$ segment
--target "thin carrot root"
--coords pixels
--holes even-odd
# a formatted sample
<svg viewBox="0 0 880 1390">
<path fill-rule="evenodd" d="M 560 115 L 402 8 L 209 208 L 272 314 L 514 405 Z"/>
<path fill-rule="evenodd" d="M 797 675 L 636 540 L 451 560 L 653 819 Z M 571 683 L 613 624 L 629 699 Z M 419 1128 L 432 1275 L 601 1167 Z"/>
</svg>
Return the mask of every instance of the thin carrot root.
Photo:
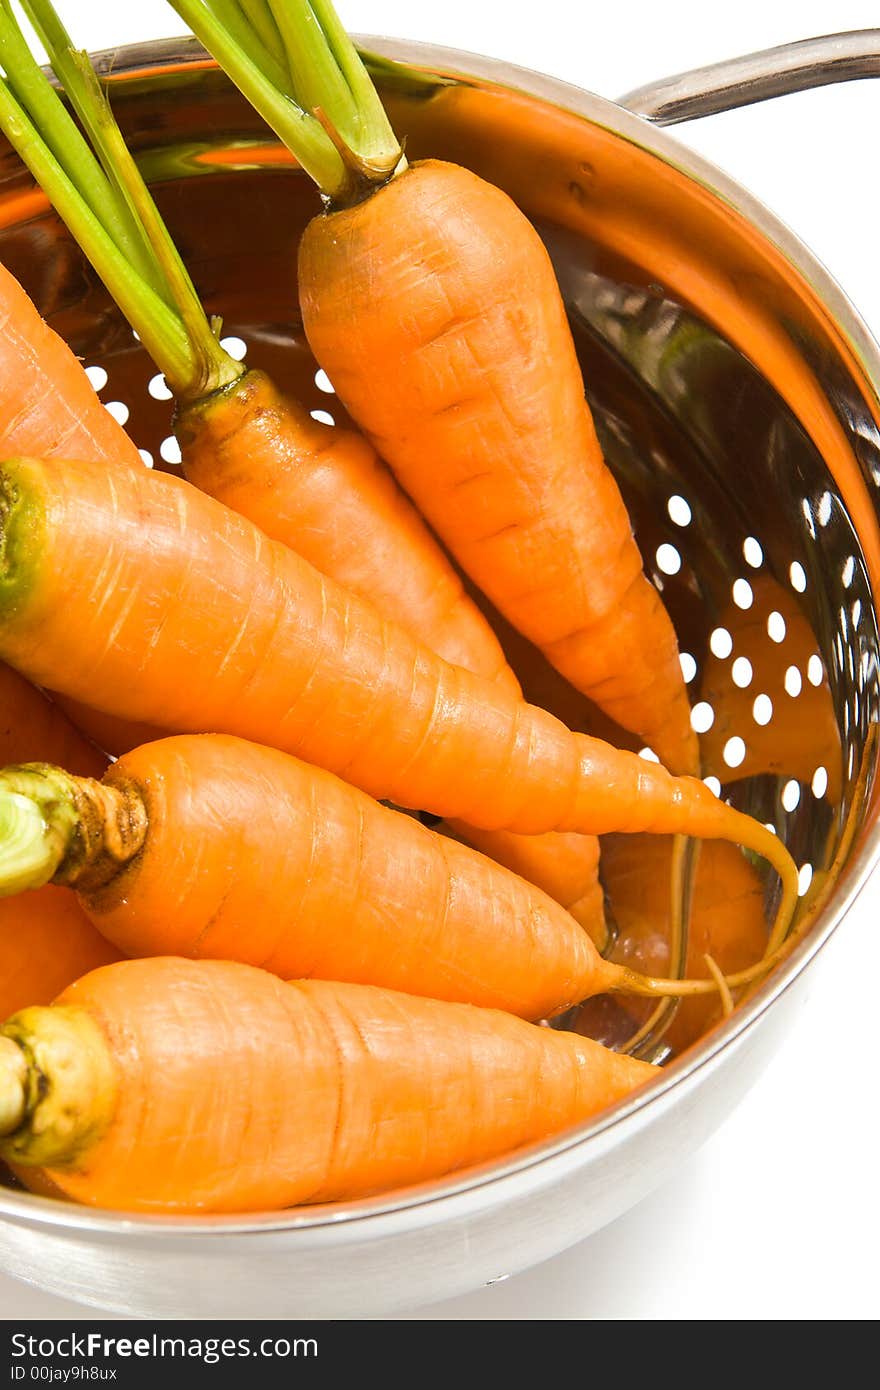
<svg viewBox="0 0 880 1390">
<path fill-rule="evenodd" d="M 735 1007 L 731 991 L 725 978 L 717 963 L 712 956 L 707 953 L 703 955 L 706 965 L 717 984 L 723 1011 L 725 1017 L 730 1017 Z"/>
<path fill-rule="evenodd" d="M 670 974 L 674 979 L 686 976 L 691 900 L 698 847 L 697 842 L 682 836 L 674 836 L 670 866 L 670 924 L 669 947 Z M 642 1026 L 627 1041 L 621 1050 L 628 1054 L 654 1061 L 662 1060 L 669 1053 L 662 1040 L 676 1015 L 681 995 L 662 1000 Z"/>
</svg>

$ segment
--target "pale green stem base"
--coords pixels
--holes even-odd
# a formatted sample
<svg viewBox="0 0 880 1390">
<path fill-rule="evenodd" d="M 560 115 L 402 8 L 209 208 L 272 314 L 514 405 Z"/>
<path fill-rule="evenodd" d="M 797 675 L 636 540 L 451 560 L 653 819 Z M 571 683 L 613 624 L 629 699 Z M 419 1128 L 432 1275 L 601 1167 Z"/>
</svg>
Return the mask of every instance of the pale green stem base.
<svg viewBox="0 0 880 1390">
<path fill-rule="evenodd" d="M 41 887 L 52 879 L 67 852 L 78 825 L 78 817 L 65 774 L 54 774 L 40 765 L 5 768 L 0 775 L 0 896 L 10 896 L 26 890 Z"/>
</svg>

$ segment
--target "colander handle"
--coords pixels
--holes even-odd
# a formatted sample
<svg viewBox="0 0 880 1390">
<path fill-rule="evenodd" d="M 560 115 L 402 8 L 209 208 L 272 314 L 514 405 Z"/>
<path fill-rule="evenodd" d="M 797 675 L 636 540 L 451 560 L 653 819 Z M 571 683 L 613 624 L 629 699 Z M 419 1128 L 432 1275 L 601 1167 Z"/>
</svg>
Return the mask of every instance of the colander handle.
<svg viewBox="0 0 880 1390">
<path fill-rule="evenodd" d="M 620 105 L 660 126 L 678 124 L 802 90 L 880 75 L 880 28 L 833 34 L 786 44 L 664 78 L 631 91 L 618 100 Z"/>
</svg>

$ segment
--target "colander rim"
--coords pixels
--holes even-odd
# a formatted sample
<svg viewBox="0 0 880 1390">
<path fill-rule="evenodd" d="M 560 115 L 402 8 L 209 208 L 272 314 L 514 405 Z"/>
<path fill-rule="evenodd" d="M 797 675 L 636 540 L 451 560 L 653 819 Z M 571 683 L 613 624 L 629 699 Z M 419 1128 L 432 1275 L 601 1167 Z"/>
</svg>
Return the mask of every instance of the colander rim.
<svg viewBox="0 0 880 1390">
<path fill-rule="evenodd" d="M 494 1192 L 501 1203 L 508 1179 L 529 1176 L 536 1187 L 551 1160 L 583 1153 L 583 1162 L 603 1136 L 622 1135 L 637 1120 L 656 1114 L 754 1027 L 824 947 L 863 888 L 880 857 L 880 827 L 875 813 L 844 869 L 828 904 L 803 940 L 753 997 L 667 1068 L 646 1093 L 607 1110 L 597 1118 L 507 1158 L 411 1188 L 356 1201 L 246 1215 L 150 1215 L 92 1209 L 0 1187 L 0 1219 L 82 1233 L 162 1239 L 298 1231 L 324 1232 L 376 1223 L 386 1225 L 424 1208 L 436 1208 L 479 1195 L 483 1206 Z M 360 35 L 356 41 L 367 50 L 430 72 L 504 88 L 562 109 L 639 147 L 724 201 L 781 252 L 819 299 L 859 361 L 880 413 L 880 347 L 844 291 L 793 230 L 733 178 L 669 134 L 616 103 L 553 76 L 476 53 L 419 41 Z M 139 73 L 217 67 L 196 39 L 180 37 L 135 43 L 92 54 L 98 70 L 115 81 L 135 79 Z"/>
</svg>

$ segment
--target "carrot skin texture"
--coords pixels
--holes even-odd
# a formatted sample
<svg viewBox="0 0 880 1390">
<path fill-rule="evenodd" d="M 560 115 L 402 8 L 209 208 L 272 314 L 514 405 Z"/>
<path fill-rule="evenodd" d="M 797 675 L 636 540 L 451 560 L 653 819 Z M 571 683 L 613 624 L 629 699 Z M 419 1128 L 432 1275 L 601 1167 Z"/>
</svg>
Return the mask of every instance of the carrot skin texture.
<svg viewBox="0 0 880 1390">
<path fill-rule="evenodd" d="M 604 896 L 598 873 L 600 847 L 598 837 L 568 832 L 549 832 L 538 835 L 516 835 L 504 830 L 483 831 L 457 821 L 445 822 L 456 837 L 542 890 L 562 906 L 589 934 L 594 943 L 601 949 L 607 937 Z"/>
<path fill-rule="evenodd" d="M 235 513 L 175 477 L 73 462 L 14 460 L 0 467 L 5 563 L 0 572 L 0 654 L 39 683 L 53 685 L 122 717 L 197 732 L 208 728 L 269 744 L 335 772 L 373 796 L 483 826 L 531 834 L 553 829 L 599 834 L 614 830 L 640 830 L 728 838 L 750 845 L 762 828 L 721 802 L 696 778 L 673 778 L 662 767 L 565 728 L 555 718 L 460 668 L 450 666 Z"/>
<path fill-rule="evenodd" d="M 355 206 L 312 219 L 302 238 L 299 261 L 300 301 L 309 344 L 344 402 L 442 540 L 482 591 L 571 681 L 624 727 L 638 731 L 672 770 L 696 774 L 699 763 L 674 630 L 654 588 L 645 577 L 621 495 L 601 456 L 554 270 L 538 234 L 506 194 L 459 166 L 425 160 Z"/>
<path fill-rule="evenodd" d="M 0 662 L 0 765 L 41 761 L 56 763 L 77 775 L 101 778 L 108 761 L 100 752 L 68 719 L 62 710 L 47 696 L 10 667 Z"/>
<path fill-rule="evenodd" d="M 118 958 L 120 953 L 94 928 L 70 889 L 48 886 L 37 891 L 0 900 L 0 1018 L 30 1004 L 46 1004 L 79 975 Z M 46 760 L 64 765 L 81 776 L 101 777 L 107 760 L 72 726 L 60 709 L 16 672 L 0 662 L 0 760 L 3 764 Z"/>
<path fill-rule="evenodd" d="M 140 468 L 144 467 L 134 444 L 100 402 L 78 359 L 61 338 L 45 323 L 32 301 L 12 274 L 0 264 L 0 436 L 5 454 L 32 454 L 42 457 L 74 457 L 99 458 Z"/>
<path fill-rule="evenodd" d="M 497 1156 L 583 1121 L 629 1094 L 657 1074 L 649 1065 L 609 1052 L 590 1040 L 539 1028 L 495 1011 L 420 999 L 374 988 L 313 981 L 290 983 L 242 964 L 157 959 L 125 962 L 93 972 L 67 990 L 57 1002 L 86 1009 L 104 1032 L 118 1069 L 118 1102 L 109 1128 L 74 1168 L 42 1169 L 69 1197 L 91 1205 L 138 1211 L 249 1211 L 352 1198 L 426 1180 Z"/>
<path fill-rule="evenodd" d="M 284 542 L 324 574 L 364 598 L 447 660 L 519 689 L 494 632 L 466 594 L 461 581 L 422 520 L 367 441 L 355 431 L 313 420 L 299 402 L 282 396 L 264 374 L 252 369 L 241 380 L 204 400 L 178 408 L 174 421 L 187 480 L 253 522 L 269 537 Z"/>
<path fill-rule="evenodd" d="M 381 806 L 334 776 L 275 750 L 220 734 L 168 738 L 125 755 L 107 771 L 103 784 L 137 791 L 147 811 L 148 831 L 142 850 L 109 883 L 80 897 L 94 925 L 128 956 L 167 955 L 236 960 L 266 969 L 283 978 L 306 977 L 379 985 L 429 997 L 499 1008 L 533 1020 L 561 1012 L 588 995 L 614 987 L 619 973 L 602 962 L 588 936 L 552 898 L 474 850 L 437 834 L 410 817 Z"/>
<path fill-rule="evenodd" d="M 354 431 L 313 420 L 296 401 L 282 396 L 264 373 L 250 369 L 241 380 L 203 400 L 179 406 L 174 421 L 187 480 L 257 525 L 265 534 L 288 545 L 321 572 L 364 599 L 450 663 L 492 679 L 519 695 L 519 686 L 490 625 L 467 596 L 460 579 L 428 529 L 365 438 Z M 461 823 L 454 827 L 465 840 L 573 908 L 578 921 L 599 938 L 604 934 L 604 906 L 598 879 L 598 844 L 589 837 L 530 837 L 528 844 L 501 832 L 473 832 Z"/>
</svg>

